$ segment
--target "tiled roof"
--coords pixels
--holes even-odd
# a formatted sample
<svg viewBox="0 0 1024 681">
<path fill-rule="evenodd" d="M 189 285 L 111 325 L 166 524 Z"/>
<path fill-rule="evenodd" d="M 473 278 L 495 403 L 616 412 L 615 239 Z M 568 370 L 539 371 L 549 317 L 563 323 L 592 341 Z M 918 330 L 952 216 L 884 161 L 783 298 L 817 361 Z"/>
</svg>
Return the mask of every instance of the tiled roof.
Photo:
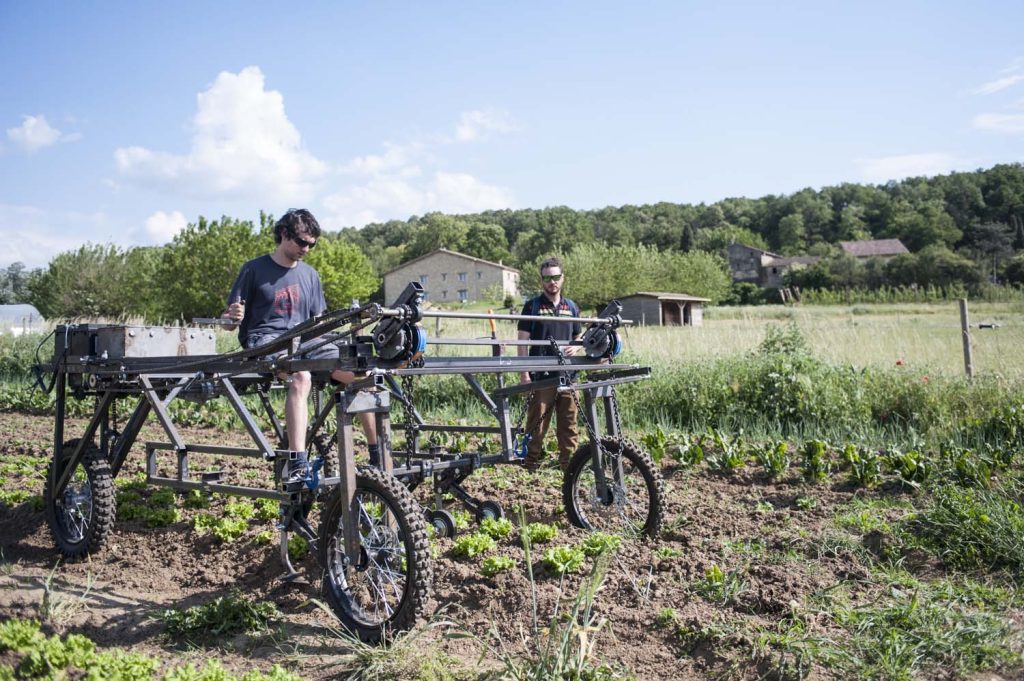
<svg viewBox="0 0 1024 681">
<path fill-rule="evenodd" d="M 844 251 L 848 254 L 855 257 L 864 257 L 887 256 L 909 253 L 908 249 L 905 247 L 899 239 L 892 239 L 867 240 L 855 241 L 841 241 L 840 244 Z"/>
<path fill-rule="evenodd" d="M 422 260 L 430 257 L 438 253 L 442 253 L 466 259 L 471 261 L 496 267 L 513 272 L 520 273 L 516 268 L 506 266 L 501 263 L 496 263 L 472 256 L 467 255 L 443 248 L 441 248 L 418 257 L 403 263 L 391 270 L 384 273 L 386 275 L 398 271 Z"/>
</svg>

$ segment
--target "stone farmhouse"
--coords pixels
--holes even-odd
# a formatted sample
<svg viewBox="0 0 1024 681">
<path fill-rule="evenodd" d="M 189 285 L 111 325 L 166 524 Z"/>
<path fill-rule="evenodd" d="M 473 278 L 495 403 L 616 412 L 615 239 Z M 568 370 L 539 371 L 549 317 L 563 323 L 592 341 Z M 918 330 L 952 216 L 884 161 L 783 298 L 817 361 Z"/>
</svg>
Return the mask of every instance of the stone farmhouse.
<svg viewBox="0 0 1024 681">
<path fill-rule="evenodd" d="M 807 267 L 821 260 L 816 256 L 785 256 L 741 244 L 735 243 L 727 247 L 727 257 L 733 281 L 754 283 L 764 288 L 781 288 L 783 284 L 783 276 L 789 270 Z M 875 258 L 889 259 L 897 255 L 909 252 L 899 239 L 882 239 L 878 240 L 844 241 L 839 243 L 845 253 L 860 260 Z"/>
<path fill-rule="evenodd" d="M 733 280 L 737 282 L 747 282 L 756 284 L 764 288 L 781 288 L 783 284 L 783 275 L 790 269 L 807 267 L 821 260 L 816 256 L 784 256 L 738 243 L 734 243 L 727 247 L 727 257 Z"/>
<path fill-rule="evenodd" d="M 508 295 L 519 297 L 520 270 L 510 267 L 442 248 L 406 262 L 384 274 L 384 302 L 389 305 L 411 281 L 419 283 L 427 294 L 427 299 L 435 304 L 456 303 L 480 300 L 487 294 L 500 290 L 502 298 Z"/>
</svg>

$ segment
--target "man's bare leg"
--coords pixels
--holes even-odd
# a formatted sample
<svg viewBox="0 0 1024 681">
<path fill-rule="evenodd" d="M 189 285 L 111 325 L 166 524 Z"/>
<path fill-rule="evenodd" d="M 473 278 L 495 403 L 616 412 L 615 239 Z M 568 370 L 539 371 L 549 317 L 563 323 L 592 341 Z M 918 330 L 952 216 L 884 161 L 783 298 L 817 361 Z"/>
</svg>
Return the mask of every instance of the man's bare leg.
<svg viewBox="0 0 1024 681">
<path fill-rule="evenodd" d="M 308 425 L 308 399 L 311 388 L 311 378 L 309 372 L 295 372 L 286 378 L 288 390 L 285 405 L 285 420 L 289 443 L 289 449 L 294 452 L 304 452 L 306 448 L 306 433 Z"/>
</svg>

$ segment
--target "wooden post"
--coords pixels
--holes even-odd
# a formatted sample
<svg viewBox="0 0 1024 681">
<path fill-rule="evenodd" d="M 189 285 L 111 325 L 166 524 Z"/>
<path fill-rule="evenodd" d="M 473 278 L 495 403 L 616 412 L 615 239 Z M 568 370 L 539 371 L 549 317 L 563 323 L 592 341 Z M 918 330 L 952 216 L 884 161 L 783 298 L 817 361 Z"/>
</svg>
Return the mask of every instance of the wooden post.
<svg viewBox="0 0 1024 681">
<path fill-rule="evenodd" d="M 962 338 L 965 370 L 968 380 L 973 379 L 973 363 L 970 342 L 970 332 L 967 299 L 959 299 Z"/>
</svg>

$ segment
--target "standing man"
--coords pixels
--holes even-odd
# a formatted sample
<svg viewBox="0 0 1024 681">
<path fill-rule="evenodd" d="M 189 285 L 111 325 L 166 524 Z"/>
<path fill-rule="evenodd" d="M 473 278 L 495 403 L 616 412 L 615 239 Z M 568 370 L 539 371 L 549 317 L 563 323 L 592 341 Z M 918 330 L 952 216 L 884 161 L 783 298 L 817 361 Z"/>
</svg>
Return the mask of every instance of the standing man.
<svg viewBox="0 0 1024 681">
<path fill-rule="evenodd" d="M 316 270 L 302 261 L 320 237 L 321 229 L 315 217 L 306 209 L 292 209 L 280 218 L 274 226 L 275 250 L 269 254 L 251 260 L 244 264 L 232 288 L 223 317 L 238 323 L 239 340 L 243 348 L 252 348 L 269 342 L 299 324 L 326 311 L 326 303 L 320 279 Z M 295 463 L 289 474 L 301 478 L 307 473 L 306 436 L 308 424 L 308 400 L 312 383 L 309 371 L 299 371 L 281 377 L 287 384 L 285 419 L 291 461 Z M 379 459 L 374 419 L 371 413 L 363 413 L 359 415 L 366 433 L 372 465 Z M 338 348 L 329 343 L 301 356 L 306 359 L 333 359 L 339 356 Z M 344 384 L 351 383 L 355 377 L 352 372 L 334 370 L 330 377 Z"/>
<path fill-rule="evenodd" d="M 533 392 L 529 402 L 525 429 L 529 439 L 524 465 L 527 470 L 533 471 L 538 469 L 544 457 L 543 441 L 549 427 L 553 409 L 557 414 L 557 435 L 559 464 L 564 472 L 578 443 L 576 402 L 570 392 L 558 392 L 554 386 Z M 522 315 L 551 317 L 562 316 L 579 317 L 579 309 L 575 302 L 560 295 L 565 280 L 561 262 L 557 257 L 550 257 L 540 265 L 543 293 L 525 303 Z M 566 341 L 579 339 L 582 333 L 582 325 L 578 322 L 566 322 L 521 320 L 518 325 L 518 340 Z M 550 345 L 519 346 L 518 351 L 519 356 L 558 356 Z M 522 372 L 521 383 L 559 376 L 558 372 Z M 565 346 L 562 353 L 574 356 L 581 350 L 581 346 Z"/>
</svg>

